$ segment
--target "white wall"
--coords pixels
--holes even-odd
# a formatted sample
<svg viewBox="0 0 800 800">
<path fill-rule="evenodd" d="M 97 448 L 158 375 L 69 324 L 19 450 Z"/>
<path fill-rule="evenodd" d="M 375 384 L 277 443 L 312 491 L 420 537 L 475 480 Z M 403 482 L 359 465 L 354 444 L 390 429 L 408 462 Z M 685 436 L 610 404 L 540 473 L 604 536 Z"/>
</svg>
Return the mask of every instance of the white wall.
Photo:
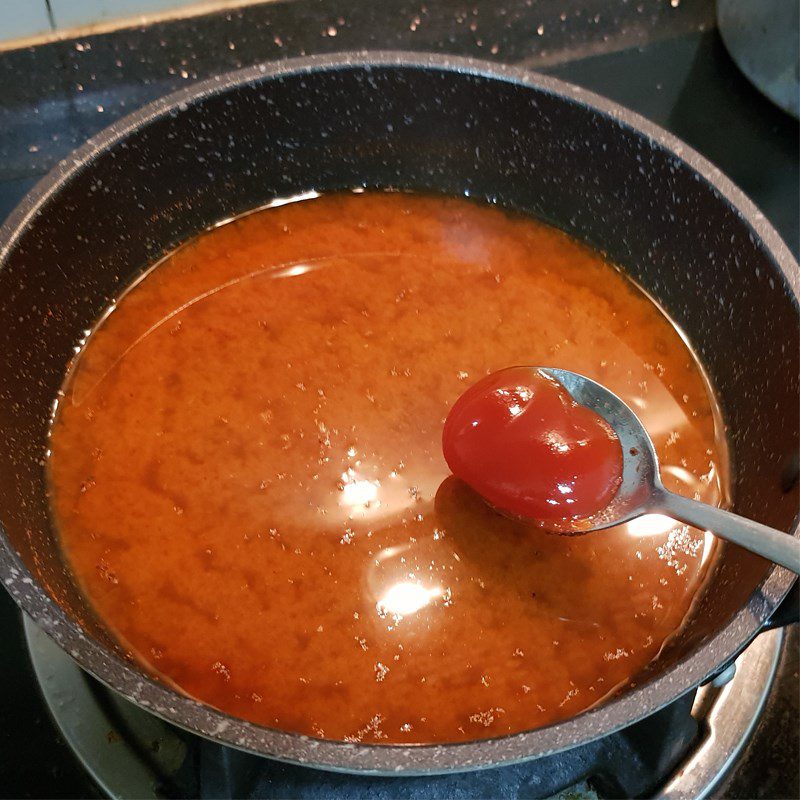
<svg viewBox="0 0 800 800">
<path fill-rule="evenodd" d="M 120 19 L 128 19 L 143 15 L 167 12 L 197 4 L 197 0 L 51 0 L 50 4 L 55 28 L 51 24 L 45 0 L 0 0 L 0 43 L 66 29 L 108 23 Z"/>
</svg>

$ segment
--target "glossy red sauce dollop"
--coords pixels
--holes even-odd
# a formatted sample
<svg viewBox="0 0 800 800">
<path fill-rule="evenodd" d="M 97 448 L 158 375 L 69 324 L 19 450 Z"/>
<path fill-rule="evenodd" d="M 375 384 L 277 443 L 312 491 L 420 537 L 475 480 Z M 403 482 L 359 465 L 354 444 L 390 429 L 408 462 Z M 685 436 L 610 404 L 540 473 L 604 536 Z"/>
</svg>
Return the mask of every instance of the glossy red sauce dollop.
<svg viewBox="0 0 800 800">
<path fill-rule="evenodd" d="M 595 412 L 576 403 L 562 385 L 544 372 L 530 367 L 512 367 L 491 374 L 474 384 L 456 401 L 446 419 L 443 434 L 443 450 L 446 461 L 453 472 L 499 510 L 546 524 L 558 520 L 589 517 L 603 509 L 612 499 L 621 481 L 623 461 L 620 443 L 613 429 Z"/>
</svg>

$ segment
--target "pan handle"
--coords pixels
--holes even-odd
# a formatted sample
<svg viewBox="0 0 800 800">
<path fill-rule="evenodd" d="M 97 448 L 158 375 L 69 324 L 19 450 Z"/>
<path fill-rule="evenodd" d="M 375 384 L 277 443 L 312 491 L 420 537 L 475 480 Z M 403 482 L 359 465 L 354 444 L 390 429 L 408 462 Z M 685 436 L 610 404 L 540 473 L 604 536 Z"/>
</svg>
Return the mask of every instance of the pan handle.
<svg viewBox="0 0 800 800">
<path fill-rule="evenodd" d="M 772 629 L 785 627 L 791 624 L 800 622 L 800 579 L 794 581 L 794 583 L 786 596 L 778 607 L 764 624 L 761 631 L 767 631 Z"/>
</svg>

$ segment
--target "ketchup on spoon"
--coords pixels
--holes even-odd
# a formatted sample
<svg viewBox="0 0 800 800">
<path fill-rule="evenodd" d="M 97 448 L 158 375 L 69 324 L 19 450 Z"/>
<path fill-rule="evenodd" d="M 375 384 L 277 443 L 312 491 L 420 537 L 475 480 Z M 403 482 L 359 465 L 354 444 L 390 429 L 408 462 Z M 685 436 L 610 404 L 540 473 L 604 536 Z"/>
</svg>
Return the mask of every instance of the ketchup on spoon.
<svg viewBox="0 0 800 800">
<path fill-rule="evenodd" d="M 590 517 L 607 506 L 621 483 L 623 456 L 619 440 L 613 429 L 597 413 L 575 402 L 565 388 L 552 377 L 533 367 L 511 367 L 488 375 L 469 388 L 456 402 L 447 416 L 443 432 L 443 452 L 450 469 L 495 508 L 510 515 L 529 519 L 545 527 L 552 522 Z"/>
</svg>

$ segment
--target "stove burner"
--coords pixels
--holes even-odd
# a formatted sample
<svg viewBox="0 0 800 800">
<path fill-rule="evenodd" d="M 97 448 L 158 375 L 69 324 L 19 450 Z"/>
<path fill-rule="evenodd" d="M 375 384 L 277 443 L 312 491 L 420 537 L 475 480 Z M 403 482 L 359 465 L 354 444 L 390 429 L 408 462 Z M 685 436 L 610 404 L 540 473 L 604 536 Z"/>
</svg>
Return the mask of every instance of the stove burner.
<svg viewBox="0 0 800 800">
<path fill-rule="evenodd" d="M 740 657 L 733 678 L 723 687 L 711 685 L 689 694 L 642 721 L 592 743 L 534 761 L 473 772 L 421 777 L 375 777 L 323 771 L 273 761 L 223 746 L 174 727 L 126 701 L 88 676 L 26 617 L 25 632 L 34 668 L 49 708 L 62 734 L 102 790 L 111 797 L 240 798 L 265 797 L 378 799 L 385 798 L 548 798 L 570 788 L 569 797 L 590 798 L 632 797 L 707 798 L 736 759 L 758 719 L 775 675 L 784 635 L 778 630 L 761 635 Z"/>
<path fill-rule="evenodd" d="M 199 767 L 195 792 L 200 798 L 291 797 L 300 800 L 322 798 L 428 798 L 523 797 L 537 800 L 550 797 L 587 780 L 601 797 L 637 797 L 650 795 L 675 768 L 698 734 L 698 724 L 691 715 L 693 696 L 688 695 L 638 724 L 590 744 L 548 757 L 511 766 L 473 772 L 425 777 L 370 777 L 312 770 L 305 767 L 272 762 L 207 741 L 199 741 Z"/>
</svg>

